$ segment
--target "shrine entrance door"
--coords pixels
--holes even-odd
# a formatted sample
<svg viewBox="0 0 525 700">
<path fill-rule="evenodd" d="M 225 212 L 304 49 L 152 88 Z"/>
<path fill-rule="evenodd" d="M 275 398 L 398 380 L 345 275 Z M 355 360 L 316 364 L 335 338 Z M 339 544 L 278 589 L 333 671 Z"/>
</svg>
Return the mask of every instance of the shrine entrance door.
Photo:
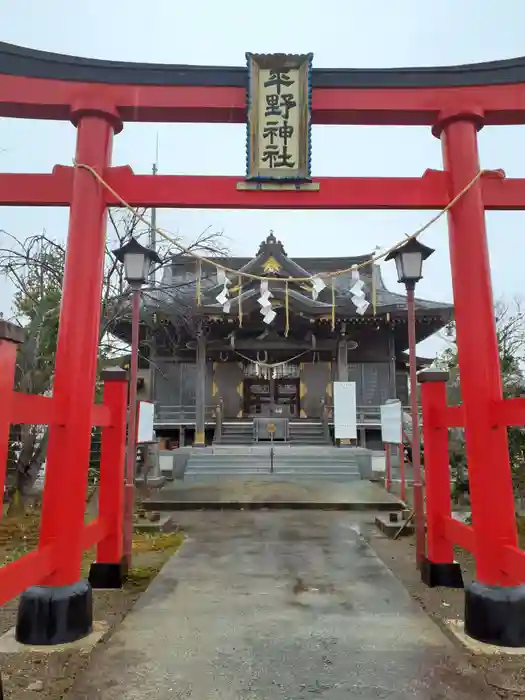
<svg viewBox="0 0 525 700">
<path fill-rule="evenodd" d="M 252 417 L 259 416 L 269 416 L 274 415 L 289 418 L 296 418 L 300 415 L 299 394 L 299 378 L 272 378 L 268 379 L 260 378 L 250 378 L 244 380 L 244 415 Z"/>
</svg>

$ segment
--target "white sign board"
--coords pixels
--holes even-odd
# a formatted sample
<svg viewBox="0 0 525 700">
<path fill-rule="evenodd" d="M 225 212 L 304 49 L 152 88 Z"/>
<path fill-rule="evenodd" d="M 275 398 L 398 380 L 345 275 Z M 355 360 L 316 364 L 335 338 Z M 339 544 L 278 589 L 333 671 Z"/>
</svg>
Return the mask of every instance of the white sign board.
<svg viewBox="0 0 525 700">
<path fill-rule="evenodd" d="M 393 401 L 380 406 L 381 432 L 383 443 L 401 444 L 403 441 L 403 413 L 401 401 Z"/>
<path fill-rule="evenodd" d="M 39 471 L 36 479 L 33 485 L 34 489 L 39 492 L 43 491 L 45 482 L 46 461 L 44 462 L 41 467 Z"/>
<path fill-rule="evenodd" d="M 150 402 L 140 401 L 138 407 L 138 418 L 137 443 L 150 443 L 155 441 L 154 424 L 154 404 Z"/>
<path fill-rule="evenodd" d="M 334 437 L 337 439 L 357 439 L 357 425 L 356 386 L 355 382 L 334 382 Z"/>
</svg>

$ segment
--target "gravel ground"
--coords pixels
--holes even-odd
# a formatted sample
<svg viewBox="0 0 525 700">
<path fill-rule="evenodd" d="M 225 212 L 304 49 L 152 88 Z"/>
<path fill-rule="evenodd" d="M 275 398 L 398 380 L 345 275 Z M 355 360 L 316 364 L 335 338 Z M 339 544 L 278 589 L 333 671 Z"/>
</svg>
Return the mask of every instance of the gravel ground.
<svg viewBox="0 0 525 700">
<path fill-rule="evenodd" d="M 37 697 L 42 699 L 57 700 L 64 697 L 79 673 L 86 667 L 89 660 L 89 654 L 73 650 L 68 652 L 9 654 L 0 656 L 0 660 L 5 700 L 26 700 Z M 111 626 L 108 635 L 122 619 L 132 606 L 140 594 L 148 586 L 146 581 L 142 587 L 129 586 L 123 591 L 94 592 L 95 610 L 95 619 L 108 621 Z M 0 630 L 2 634 L 13 626 L 16 620 L 17 600 L 0 610 Z"/>
<path fill-rule="evenodd" d="M 412 596 L 431 617 L 448 633 L 445 621 L 454 619 L 463 620 L 464 593 L 460 590 L 439 588 L 429 589 L 421 581 L 415 566 L 415 538 L 411 536 L 392 541 L 377 531 L 374 526 L 368 526 L 362 533 L 378 555 L 404 585 Z M 495 694 L 502 698 L 525 698 L 525 659 L 521 656 L 512 657 L 504 655 L 479 655 L 469 654 L 470 663 L 483 675 L 488 686 L 492 688 Z M 465 583 L 473 579 L 475 569 L 473 556 L 459 549 L 456 553 L 456 560 L 460 563 Z"/>
<path fill-rule="evenodd" d="M 0 654 L 0 669 L 5 700 L 26 700 L 38 698 L 49 700 L 60 700 L 66 696 L 75 679 L 87 666 L 91 652 L 76 650 L 45 653 Z M 109 628 L 104 639 L 109 637 L 163 565 L 180 544 L 183 536 L 172 533 L 150 536 L 137 534 L 134 538 L 133 568 L 130 573 L 130 578 L 123 590 L 109 591 L 94 591 L 94 620 L 108 622 Z M 38 516 L 25 517 L 22 524 L 4 521 L 0 525 L 0 561 L 7 562 L 17 558 L 36 545 L 38 528 Z M 19 599 L 14 599 L 0 609 L 0 634 L 3 634 L 15 625 Z M 84 575 L 86 575 L 94 552 L 85 554 Z"/>
</svg>

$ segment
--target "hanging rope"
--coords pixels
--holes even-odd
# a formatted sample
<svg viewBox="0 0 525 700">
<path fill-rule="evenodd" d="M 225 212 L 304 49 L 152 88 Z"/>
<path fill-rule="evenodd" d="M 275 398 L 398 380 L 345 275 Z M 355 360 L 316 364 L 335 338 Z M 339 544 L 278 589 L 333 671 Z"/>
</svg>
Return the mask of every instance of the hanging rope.
<svg viewBox="0 0 525 700">
<path fill-rule="evenodd" d="M 239 328 L 242 328 L 243 322 L 242 296 L 242 280 L 239 285 L 238 298 L 238 320 Z"/>
<path fill-rule="evenodd" d="M 198 260 L 203 264 L 208 264 L 227 273 L 247 279 L 263 281 L 275 281 L 274 277 L 259 275 L 234 269 L 198 254 L 182 245 L 172 234 L 158 227 L 152 228 L 150 222 L 118 194 L 95 169 L 88 165 L 74 161 L 74 167 L 87 170 L 121 205 L 129 210 L 137 220 L 146 225 L 149 230 L 154 230 L 163 238 L 168 241 L 181 252 Z M 439 212 L 412 234 L 406 236 L 391 247 L 363 262 L 352 266 L 334 271 L 321 272 L 305 277 L 295 277 L 279 278 L 290 282 L 310 282 L 315 278 L 333 279 L 347 273 L 365 268 L 383 259 L 389 254 L 410 240 L 417 238 L 453 207 L 478 181 L 488 171 L 480 170 L 468 184 Z"/>
<path fill-rule="evenodd" d="M 332 278 L 331 283 L 331 330 L 333 331 L 335 330 L 336 318 L 335 294 L 335 278 Z"/>
<path fill-rule="evenodd" d="M 375 265 L 372 265 L 372 292 L 371 299 L 373 311 L 373 315 L 376 316 L 377 308 L 377 270 Z"/>
<path fill-rule="evenodd" d="M 312 350 L 308 349 L 286 360 L 274 363 L 269 363 L 253 359 L 235 350 L 234 351 L 237 355 L 246 361 L 250 363 L 255 364 L 268 369 L 271 369 L 291 363 L 296 360 L 308 353 Z"/>
<path fill-rule="evenodd" d="M 285 330 L 284 332 L 286 338 L 289 334 L 290 324 L 289 310 L 288 281 L 286 281 L 285 284 Z"/>
</svg>

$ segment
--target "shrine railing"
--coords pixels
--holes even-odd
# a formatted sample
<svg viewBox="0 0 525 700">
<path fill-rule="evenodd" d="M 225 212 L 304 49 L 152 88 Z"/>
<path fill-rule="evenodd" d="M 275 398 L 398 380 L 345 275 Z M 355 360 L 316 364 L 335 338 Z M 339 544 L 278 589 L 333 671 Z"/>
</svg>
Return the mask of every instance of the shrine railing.
<svg viewBox="0 0 525 700">
<path fill-rule="evenodd" d="M 357 414 L 357 427 L 364 427 L 379 428 L 381 424 L 380 417 L 380 406 L 357 406 L 356 412 Z M 331 404 L 325 404 L 325 410 L 327 419 L 329 423 L 333 423 L 334 418 L 333 416 L 334 406 Z M 405 413 L 410 414 L 411 410 L 409 406 L 404 405 L 403 410 Z"/>
<path fill-rule="evenodd" d="M 165 424 L 182 425 L 191 425 L 196 423 L 196 405 L 155 404 L 155 423 L 159 425 Z M 357 426 L 363 428 L 363 427 L 380 428 L 380 406 L 357 406 Z M 321 404 L 321 419 L 329 424 L 333 424 L 333 405 L 329 404 Z M 205 405 L 205 421 L 209 424 L 215 424 L 217 419 L 217 405 Z M 410 413 L 410 407 L 404 405 L 403 409 L 406 413 Z M 222 414 L 222 420 L 227 418 Z"/>
<path fill-rule="evenodd" d="M 452 517 L 452 506 L 448 432 L 450 428 L 464 428 L 464 406 L 447 406 L 446 386 L 447 372 L 420 372 L 423 420 L 423 436 L 425 467 L 427 524 L 427 559 L 434 564 L 454 563 L 454 545 L 471 552 L 477 560 L 478 546 L 488 546 L 481 537 L 476 537 L 475 528 Z M 493 572 L 503 585 L 512 586 L 525 582 L 525 552 L 516 546 L 500 541 L 497 552 L 492 552 Z M 492 426 L 525 426 L 525 397 L 521 398 L 501 399 L 492 405 L 491 420 Z"/>
<path fill-rule="evenodd" d="M 81 551 L 85 551 L 97 545 L 96 562 L 103 563 L 121 562 L 122 556 L 122 519 L 124 492 L 124 470 L 127 398 L 128 385 L 126 371 L 112 368 L 104 373 L 103 404 L 94 405 L 92 411 L 92 425 L 102 427 L 98 516 L 67 540 Z M 21 329 L 0 321 L 0 494 L 4 489 L 9 446 L 10 425 L 63 425 L 65 421 L 64 410 L 53 396 L 31 395 L 13 391 L 15 374 L 17 345 L 23 341 Z M 0 568 L 0 605 L 4 604 L 31 586 L 42 584 L 52 585 L 59 576 L 66 561 L 71 572 L 70 553 L 59 538 L 50 542 L 41 536 L 46 520 L 42 514 L 39 545 L 37 549 Z M 44 505 L 49 498 L 58 503 L 68 498 L 68 483 L 60 484 L 61 493 L 49 494 L 50 485 L 44 481 Z M 69 503 L 69 514 L 75 507 L 81 509 L 84 516 L 85 500 L 76 504 Z M 60 524 L 65 532 L 68 527 L 68 522 L 64 521 Z M 78 561 L 78 581 L 82 578 Z M 49 510 L 49 517 L 59 517 Z M 86 493 L 88 464 L 86 466 Z M 72 464 L 74 470 L 78 465 Z"/>
<path fill-rule="evenodd" d="M 197 410 L 195 405 L 179 405 L 155 404 L 155 414 L 154 419 L 156 424 L 173 424 L 188 425 L 195 424 L 197 419 Z M 217 405 L 205 405 L 205 423 L 215 423 L 217 409 Z"/>
</svg>

